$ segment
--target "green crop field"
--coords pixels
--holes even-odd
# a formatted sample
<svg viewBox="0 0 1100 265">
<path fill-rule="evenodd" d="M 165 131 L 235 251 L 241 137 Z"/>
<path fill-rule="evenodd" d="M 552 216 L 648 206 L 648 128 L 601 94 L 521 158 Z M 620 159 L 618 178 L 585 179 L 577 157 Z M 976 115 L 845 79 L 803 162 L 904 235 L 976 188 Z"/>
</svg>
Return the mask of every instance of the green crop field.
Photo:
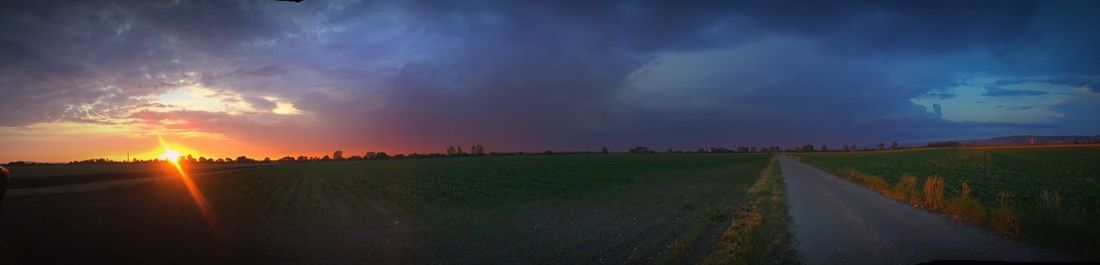
<svg viewBox="0 0 1100 265">
<path fill-rule="evenodd" d="M 888 195 L 904 176 L 917 177 L 914 201 L 920 201 L 921 189 L 928 177 L 941 177 L 945 183 L 945 194 L 958 194 L 964 181 L 969 185 L 972 197 L 982 205 L 972 207 L 973 222 L 1009 232 L 1009 236 L 1018 236 L 1030 241 L 1093 256 L 1100 250 L 1100 230 L 1095 226 L 1100 220 L 1100 147 L 1064 147 L 1057 148 L 977 149 L 962 148 L 846 153 L 805 153 L 794 155 L 808 164 L 841 176 L 860 175 L 884 179 L 886 184 L 882 191 Z"/>
<path fill-rule="evenodd" d="M 659 262 L 674 263 L 703 259 L 728 225 L 736 204 L 743 200 L 745 192 L 770 162 L 772 155 L 656 154 L 652 155 L 539 155 L 273 164 L 199 175 L 194 180 L 211 207 L 215 222 L 210 228 L 196 214 L 196 208 L 178 180 L 168 179 L 106 191 L 4 201 L 5 211 L 26 213 L 8 216 L 25 237 L 8 245 L 27 248 L 52 248 L 78 258 L 87 241 L 110 231 L 133 231 L 112 244 L 126 244 L 124 257 L 142 253 L 189 262 L 221 262 L 245 255 L 252 261 L 272 260 L 311 263 L 345 262 L 386 263 L 430 262 L 465 263 L 528 263 Z M 144 241 L 155 239 L 159 248 L 145 250 Z M 200 260 L 183 252 L 201 252 L 208 256 Z M 35 257 L 50 253 L 26 253 Z M 52 231 L 34 231 L 48 226 Z"/>
</svg>

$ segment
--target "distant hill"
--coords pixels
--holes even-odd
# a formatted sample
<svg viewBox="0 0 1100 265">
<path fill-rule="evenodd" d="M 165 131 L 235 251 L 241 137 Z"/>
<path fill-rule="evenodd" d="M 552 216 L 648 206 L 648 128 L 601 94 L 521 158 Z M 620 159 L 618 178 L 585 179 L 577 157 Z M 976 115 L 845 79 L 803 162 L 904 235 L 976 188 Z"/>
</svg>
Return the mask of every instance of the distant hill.
<svg viewBox="0 0 1100 265">
<path fill-rule="evenodd" d="M 986 145 L 1011 145 L 1034 144 L 1050 144 L 1073 143 L 1096 142 L 1100 142 L 1100 135 L 1094 136 L 1045 136 L 1023 135 L 1013 136 L 998 137 L 981 140 L 962 140 L 958 142 L 965 144 Z"/>
</svg>

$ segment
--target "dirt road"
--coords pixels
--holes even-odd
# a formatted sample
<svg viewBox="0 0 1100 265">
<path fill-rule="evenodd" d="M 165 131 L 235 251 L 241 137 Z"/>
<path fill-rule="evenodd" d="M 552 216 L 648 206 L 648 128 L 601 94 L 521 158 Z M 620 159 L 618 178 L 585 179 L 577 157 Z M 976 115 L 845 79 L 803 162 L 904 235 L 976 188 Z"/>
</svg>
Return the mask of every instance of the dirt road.
<svg viewBox="0 0 1100 265">
<path fill-rule="evenodd" d="M 934 260 L 1064 260 L 1072 258 L 1065 255 L 1002 238 L 978 227 L 957 222 L 942 215 L 930 213 L 884 197 L 879 194 L 782 155 L 780 159 L 782 172 L 786 181 L 787 199 L 792 220 L 791 228 L 796 250 L 804 264 L 910 264 Z"/>
</svg>

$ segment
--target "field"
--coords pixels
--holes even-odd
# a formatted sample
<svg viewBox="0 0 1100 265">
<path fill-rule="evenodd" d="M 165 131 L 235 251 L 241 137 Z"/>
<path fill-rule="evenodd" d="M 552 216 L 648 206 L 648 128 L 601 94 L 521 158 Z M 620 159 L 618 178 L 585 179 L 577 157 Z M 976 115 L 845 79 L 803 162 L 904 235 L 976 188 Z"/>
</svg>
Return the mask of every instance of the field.
<svg viewBox="0 0 1100 265">
<path fill-rule="evenodd" d="M 875 152 L 839 153 L 804 153 L 793 155 L 798 159 L 881 192 L 886 195 L 930 210 L 945 213 L 962 220 L 986 226 L 1004 235 L 1093 257 L 1100 252 L 1100 228 L 1095 226 L 1100 220 L 1100 148 L 1092 147 L 1066 147 L 1060 148 L 976 149 L 958 148 Z"/>
<path fill-rule="evenodd" d="M 159 163 L 116 164 L 95 164 L 73 165 L 62 164 L 50 165 L 29 165 L 8 166 L 14 173 L 16 179 L 9 184 L 8 189 L 22 189 L 107 181 L 120 180 L 139 179 L 160 176 L 173 176 L 177 174 L 174 170 Z M 196 174 L 254 167 L 257 165 L 239 164 L 196 164 L 189 169 L 189 173 Z"/>
<path fill-rule="evenodd" d="M 771 155 L 681 155 L 534 155 L 402 160 L 275 164 L 233 169 L 207 169 L 193 178 L 212 209 L 209 219 L 200 214 L 178 178 L 166 178 L 102 191 L 5 198 L 2 209 L 2 234 L 5 259 L 38 262 L 236 263 L 247 262 L 280 263 L 676 263 L 702 261 L 722 237 L 738 207 L 756 196 L 745 195 L 771 161 Z M 48 169 L 50 176 L 15 178 L 12 182 L 86 174 L 81 166 Z M 110 169 L 93 169 L 93 174 L 110 174 Z M 773 183 L 769 192 L 780 192 Z"/>
</svg>

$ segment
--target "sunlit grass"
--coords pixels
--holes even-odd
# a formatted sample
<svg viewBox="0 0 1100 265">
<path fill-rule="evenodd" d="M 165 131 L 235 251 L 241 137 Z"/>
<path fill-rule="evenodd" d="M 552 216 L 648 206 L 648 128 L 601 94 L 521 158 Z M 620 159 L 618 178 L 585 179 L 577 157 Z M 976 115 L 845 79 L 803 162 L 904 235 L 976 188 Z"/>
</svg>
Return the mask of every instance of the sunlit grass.
<svg viewBox="0 0 1100 265">
<path fill-rule="evenodd" d="M 763 171 L 750 189 L 743 204 L 738 205 L 738 209 L 734 212 L 730 225 L 724 232 L 722 237 L 715 245 L 713 251 L 700 263 L 707 264 L 797 264 L 797 256 L 791 242 L 792 238 L 788 228 L 790 220 L 787 210 L 783 186 L 783 179 L 777 161 L 773 160 L 771 164 Z"/>
</svg>

